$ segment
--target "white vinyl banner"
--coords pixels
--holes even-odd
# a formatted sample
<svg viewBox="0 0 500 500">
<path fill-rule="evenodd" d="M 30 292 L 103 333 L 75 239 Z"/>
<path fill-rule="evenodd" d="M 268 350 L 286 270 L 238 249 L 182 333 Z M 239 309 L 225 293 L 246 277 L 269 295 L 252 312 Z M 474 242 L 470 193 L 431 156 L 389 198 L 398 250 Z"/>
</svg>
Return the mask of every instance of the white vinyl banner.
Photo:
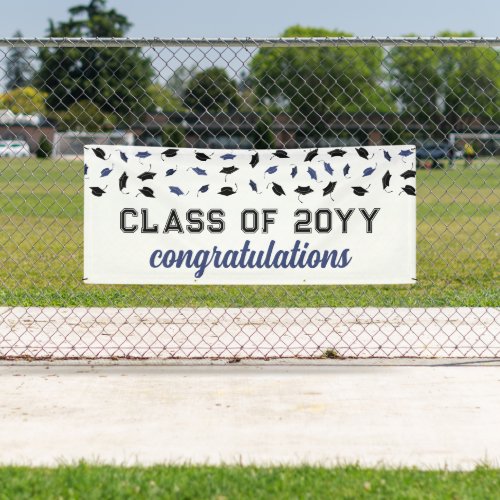
<svg viewBox="0 0 500 500">
<path fill-rule="evenodd" d="M 85 147 L 84 188 L 84 277 L 86 283 L 119 284 L 410 284 L 416 280 L 416 245 L 415 146 L 387 146 L 276 150 L 212 150 L 100 145 Z"/>
</svg>

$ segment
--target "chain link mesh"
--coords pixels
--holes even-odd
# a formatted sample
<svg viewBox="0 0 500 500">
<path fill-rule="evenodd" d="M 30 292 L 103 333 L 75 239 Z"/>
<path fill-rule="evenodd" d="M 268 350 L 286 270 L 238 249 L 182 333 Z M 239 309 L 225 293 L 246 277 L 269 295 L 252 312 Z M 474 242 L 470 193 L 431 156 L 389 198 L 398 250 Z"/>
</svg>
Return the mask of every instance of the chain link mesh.
<svg viewBox="0 0 500 500">
<path fill-rule="evenodd" d="M 0 103 L 0 358 L 190 357 L 195 358 L 385 356 L 500 356 L 497 267 L 500 136 L 499 92 L 500 80 L 499 39 L 403 38 L 314 38 L 306 39 L 152 39 L 5 39 L 0 41 L 0 78 L 4 88 Z M 278 148 L 395 144 L 416 144 L 419 167 L 417 174 L 417 284 L 410 286 L 106 286 L 83 285 L 83 145 L 88 143 L 225 148 Z M 11 84 L 19 73 L 24 85 Z"/>
</svg>

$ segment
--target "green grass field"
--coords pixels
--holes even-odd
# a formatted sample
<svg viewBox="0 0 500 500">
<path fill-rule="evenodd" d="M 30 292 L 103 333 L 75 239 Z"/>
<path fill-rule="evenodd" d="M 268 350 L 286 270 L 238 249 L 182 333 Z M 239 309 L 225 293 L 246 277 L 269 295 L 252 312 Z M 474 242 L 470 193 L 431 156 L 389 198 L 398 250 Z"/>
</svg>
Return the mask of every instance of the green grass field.
<svg viewBox="0 0 500 500">
<path fill-rule="evenodd" d="M 83 167 L 80 161 L 24 159 L 3 159 L 0 164 L 0 305 L 115 306 L 208 306 L 229 307 L 260 306 L 303 307 L 326 306 L 422 306 L 498 306 L 499 293 L 496 284 L 498 226 L 499 217 L 495 206 L 499 200 L 499 158 L 478 158 L 470 165 L 461 160 L 451 169 L 419 170 L 417 176 L 418 210 L 418 254 L 417 285 L 407 286 L 120 286 L 84 285 L 81 280 L 83 271 Z"/>
<path fill-rule="evenodd" d="M 412 469 L 364 469 L 354 466 L 334 468 L 296 467 L 278 467 L 268 468 L 246 467 L 175 466 L 135 467 L 129 468 L 80 464 L 76 466 L 61 466 L 56 468 L 0 467 L 0 500 L 23 499 L 73 499 L 100 500 L 116 498 L 163 499 L 290 499 L 299 498 L 322 499 L 326 498 L 359 499 L 367 498 L 402 499 L 497 499 L 500 489 L 500 470 L 481 468 L 469 472 L 423 471 Z"/>
</svg>

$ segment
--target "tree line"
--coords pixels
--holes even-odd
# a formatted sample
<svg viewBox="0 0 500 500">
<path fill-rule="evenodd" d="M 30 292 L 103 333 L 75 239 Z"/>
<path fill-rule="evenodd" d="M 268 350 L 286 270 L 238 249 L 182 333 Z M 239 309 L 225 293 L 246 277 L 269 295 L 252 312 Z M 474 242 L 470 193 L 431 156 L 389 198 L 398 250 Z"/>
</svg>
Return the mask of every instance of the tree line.
<svg viewBox="0 0 500 500">
<path fill-rule="evenodd" d="M 19 113 L 40 113 L 58 122 L 62 128 L 92 130 L 107 129 L 129 125 L 146 111 L 210 113 L 242 111 L 255 111 L 265 116 L 283 111 L 310 121 L 329 113 L 397 113 L 411 117 L 421 123 L 431 123 L 443 118 L 452 123 L 464 115 L 499 123 L 500 58 L 494 48 L 465 47 L 359 47 L 301 47 L 260 48 L 248 63 L 248 72 L 236 78 L 231 76 L 226 69 L 216 66 L 203 70 L 181 66 L 162 83 L 150 55 L 139 48 L 96 48 L 92 47 L 42 48 L 36 52 L 27 47 L 9 49 L 6 60 L 6 92 L 0 95 L 0 107 Z M 106 6 L 106 0 L 93 0 L 69 9 L 69 19 L 56 23 L 50 20 L 47 34 L 51 37 L 125 37 L 131 26 L 126 16 Z M 281 37 L 303 37 L 352 36 L 346 32 L 295 25 L 285 30 Z M 438 36 L 475 36 L 472 32 L 459 33 L 443 32 Z"/>
</svg>

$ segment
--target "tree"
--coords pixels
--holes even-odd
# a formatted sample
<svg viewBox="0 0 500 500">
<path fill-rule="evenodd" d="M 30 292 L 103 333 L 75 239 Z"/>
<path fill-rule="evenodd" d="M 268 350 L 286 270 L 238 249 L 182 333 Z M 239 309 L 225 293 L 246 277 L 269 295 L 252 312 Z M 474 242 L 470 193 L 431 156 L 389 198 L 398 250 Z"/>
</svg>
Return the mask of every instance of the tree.
<svg viewBox="0 0 500 500">
<path fill-rule="evenodd" d="M 113 48 L 74 47 L 70 48 L 42 48 L 39 53 L 41 64 L 36 80 L 39 87 L 48 93 L 47 104 L 52 110 L 67 110 L 74 104 L 81 101 L 91 102 L 105 113 L 116 113 L 122 118 L 134 115 L 143 110 L 148 100 L 145 90 L 150 85 L 153 71 L 150 61 L 144 57 L 139 48 Z M 92 0 L 86 5 L 79 5 L 69 9 L 70 20 L 56 24 L 51 20 L 48 31 L 49 37 L 123 37 L 131 26 L 127 18 L 113 9 L 106 10 L 106 0 Z"/>
<path fill-rule="evenodd" d="M 169 125 L 164 127 L 162 131 L 162 144 L 167 147 L 171 147 L 180 148 L 185 147 L 185 139 L 184 134 L 181 128 L 177 126 L 173 125 Z"/>
<path fill-rule="evenodd" d="M 146 109 L 151 112 L 157 111 L 165 112 L 182 111 L 182 103 L 180 99 L 172 93 L 170 89 L 158 83 L 154 83 L 149 86 L 147 90 L 148 101 L 146 104 Z"/>
<path fill-rule="evenodd" d="M 36 153 L 37 158 L 49 158 L 52 154 L 53 146 L 52 148 L 52 143 L 44 136 L 43 135 L 38 146 L 38 150 L 37 148 Z"/>
<path fill-rule="evenodd" d="M 8 50 L 6 57 L 6 69 L 5 71 L 7 79 L 6 85 L 6 89 L 10 90 L 23 87 L 27 87 L 30 83 L 33 76 L 33 66 L 34 54 L 30 48 L 26 46 L 27 47 L 14 47 Z M 19 31 L 15 31 L 14 36 L 16 38 L 22 38 L 23 34 Z"/>
<path fill-rule="evenodd" d="M 207 112 L 211 113 L 235 111 L 241 103 L 241 98 L 238 93 L 236 82 L 229 77 L 224 69 L 215 67 L 197 73 L 188 83 L 185 92 L 184 103 L 187 108 L 198 113 Z"/>
<path fill-rule="evenodd" d="M 16 114 L 45 114 L 46 112 L 45 102 L 46 94 L 33 87 L 19 87 L 0 95 L 0 108 L 12 110 L 11 111 Z"/>
<path fill-rule="evenodd" d="M 443 86 L 443 79 L 438 67 L 440 55 L 437 49 L 430 47 L 396 47 L 391 50 L 389 66 L 390 70 L 390 77 L 393 83 L 391 87 L 393 93 L 402 105 L 404 114 L 414 118 L 422 124 L 430 120 L 436 121 L 439 111 L 439 103 L 440 90 Z"/>
<path fill-rule="evenodd" d="M 491 119 L 497 124 L 500 118 L 500 58 L 497 50 L 493 48 L 475 47 L 445 47 L 443 51 L 442 68 L 443 78 L 445 86 L 444 91 L 444 115 L 451 121 L 461 116 L 470 115 L 487 120 Z M 437 35 L 455 37 L 461 36 L 472 37 L 476 34 L 472 31 L 463 33 L 442 32 Z"/>
<path fill-rule="evenodd" d="M 252 142 L 253 148 L 258 149 L 268 149 L 274 147 L 274 141 L 275 137 L 274 133 L 272 129 L 272 117 L 267 113 L 263 113 L 260 117 L 254 129 L 250 135 L 250 139 Z"/>
<path fill-rule="evenodd" d="M 391 88 L 401 104 L 403 113 L 414 117 L 422 123 L 437 123 L 444 118 L 452 127 L 458 118 L 468 114 L 478 118 L 492 119 L 498 122 L 499 114 L 500 61 L 497 51 L 492 48 L 470 47 L 396 47 L 391 50 L 388 64 L 392 83 Z M 458 33 L 442 32 L 437 36 L 474 36 L 473 32 Z"/>
<path fill-rule="evenodd" d="M 310 118 L 329 112 L 358 112 L 387 111 L 392 107 L 389 93 L 381 86 L 382 74 L 383 49 L 376 47 L 331 47 L 304 47 L 264 48 L 259 50 L 250 63 L 250 79 L 254 82 L 256 94 L 262 106 L 276 110 L 284 109 L 290 113 L 297 113 Z M 281 36 L 286 37 L 308 37 L 351 36 L 348 33 L 317 28 L 308 28 L 297 25 L 286 29 Z"/>
<path fill-rule="evenodd" d="M 68 110 L 60 111 L 54 111 L 49 113 L 49 117 L 60 124 L 60 129 L 76 131 L 86 131 L 93 132 L 114 129 L 117 123 L 118 117 L 111 113 L 107 113 L 94 103 L 85 100 L 81 100 L 69 106 Z"/>
<path fill-rule="evenodd" d="M 193 72 L 194 72 L 194 68 L 190 68 L 183 65 L 181 65 L 173 71 L 171 75 L 166 82 L 166 86 L 176 97 L 181 98 L 184 96 L 186 87 L 186 82 L 188 82 Z"/>
</svg>

